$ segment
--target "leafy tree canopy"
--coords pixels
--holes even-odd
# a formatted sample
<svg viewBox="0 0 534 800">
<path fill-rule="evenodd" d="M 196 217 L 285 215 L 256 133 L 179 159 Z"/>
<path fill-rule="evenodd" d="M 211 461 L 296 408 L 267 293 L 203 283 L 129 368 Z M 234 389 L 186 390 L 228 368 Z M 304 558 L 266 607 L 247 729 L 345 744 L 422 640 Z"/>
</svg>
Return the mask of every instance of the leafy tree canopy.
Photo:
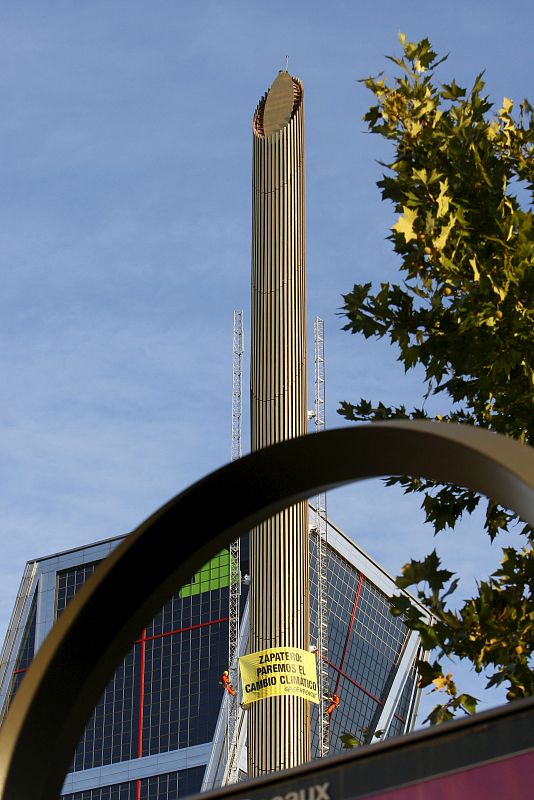
<svg viewBox="0 0 534 800">
<path fill-rule="evenodd" d="M 344 298 L 345 330 L 368 337 L 387 337 L 397 347 L 406 371 L 418 365 L 423 367 L 427 393 L 443 403 L 443 411 L 435 420 L 477 425 L 534 445 L 534 230 L 533 221 L 534 177 L 534 138 L 533 109 L 526 99 L 514 111 L 514 103 L 506 97 L 497 112 L 484 94 L 483 74 L 478 75 L 469 91 L 454 82 L 439 84 L 433 70 L 441 63 L 427 39 L 412 44 L 400 33 L 402 57 L 390 57 L 398 74 L 391 81 L 383 74 L 362 80 L 376 100 L 364 117 L 370 131 L 390 140 L 395 154 L 379 184 L 383 199 L 393 202 L 397 218 L 388 237 L 401 260 L 402 278 L 398 284 L 382 283 L 377 290 L 369 283 L 356 285 Z M 451 718 L 459 708 L 470 714 L 478 701 L 458 691 L 450 674 L 445 675 L 440 660 L 444 655 L 469 660 L 477 672 L 486 672 L 490 685 L 506 684 L 509 700 L 534 693 L 532 662 L 534 615 L 533 585 L 534 574 L 533 531 L 523 525 L 524 549 L 505 548 L 501 568 L 478 586 L 478 594 L 454 611 L 446 603 L 458 584 L 452 573 L 441 568 L 435 551 L 424 560 L 407 563 L 397 583 L 401 588 L 413 587 L 437 620 L 431 628 L 401 596 L 393 601 L 394 614 L 406 614 L 409 626 L 421 632 L 425 646 L 438 652 L 434 664 L 419 663 L 420 683 L 446 693 L 429 717 L 432 724 Z M 463 514 L 472 512 L 481 498 L 466 489 L 403 475 L 386 480 L 388 484 L 400 483 L 406 492 L 423 492 L 422 508 L 436 532 L 455 525 Z M 410 409 L 362 399 L 356 404 L 342 402 L 339 411 L 347 420 L 368 421 L 401 418 L 428 418 L 425 407 Z M 519 521 L 508 511 L 489 500 L 484 524 L 491 539 Z"/>
</svg>

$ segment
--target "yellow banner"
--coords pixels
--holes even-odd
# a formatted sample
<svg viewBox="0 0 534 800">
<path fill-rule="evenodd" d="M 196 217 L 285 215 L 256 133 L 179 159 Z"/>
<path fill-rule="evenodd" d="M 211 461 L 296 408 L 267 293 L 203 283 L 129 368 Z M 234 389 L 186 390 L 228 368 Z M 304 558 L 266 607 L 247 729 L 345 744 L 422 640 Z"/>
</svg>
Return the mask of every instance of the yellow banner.
<svg viewBox="0 0 534 800">
<path fill-rule="evenodd" d="M 307 651 L 291 647 L 277 647 L 242 656 L 239 660 L 244 705 L 269 697 L 279 695 L 296 695 L 315 703 L 319 703 L 316 668 L 316 655 Z"/>
</svg>

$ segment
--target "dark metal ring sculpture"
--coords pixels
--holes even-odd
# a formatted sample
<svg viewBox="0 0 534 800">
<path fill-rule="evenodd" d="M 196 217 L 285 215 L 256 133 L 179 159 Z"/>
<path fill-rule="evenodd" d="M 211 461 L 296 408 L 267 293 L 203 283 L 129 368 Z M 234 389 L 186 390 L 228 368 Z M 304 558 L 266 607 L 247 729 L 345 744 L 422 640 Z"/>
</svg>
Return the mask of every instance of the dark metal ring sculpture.
<svg viewBox="0 0 534 800">
<path fill-rule="evenodd" d="M 225 545 L 292 502 L 356 480 L 384 475 L 413 474 L 457 484 L 484 494 L 510 508 L 534 527 L 534 450 L 502 436 L 471 427 L 425 422 L 389 422 L 338 429 L 285 442 L 242 458 L 205 477 L 167 503 L 134 531 L 102 564 L 69 605 L 42 646 L 25 677 L 0 732 L 0 800 L 57 800 L 72 755 L 85 725 L 109 679 L 142 628 L 174 592 Z"/>
</svg>

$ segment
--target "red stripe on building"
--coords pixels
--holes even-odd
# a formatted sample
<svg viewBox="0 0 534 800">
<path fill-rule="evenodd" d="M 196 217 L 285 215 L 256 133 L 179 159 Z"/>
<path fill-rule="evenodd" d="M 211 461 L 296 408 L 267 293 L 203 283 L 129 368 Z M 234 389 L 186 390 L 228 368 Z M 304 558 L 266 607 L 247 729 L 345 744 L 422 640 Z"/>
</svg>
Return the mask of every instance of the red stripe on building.
<svg viewBox="0 0 534 800">
<path fill-rule="evenodd" d="M 141 638 L 140 669 L 139 707 L 138 720 L 138 739 L 137 756 L 138 758 L 142 757 L 142 747 L 144 700 L 145 678 L 146 637 L 146 629 L 143 629 Z M 141 780 L 138 778 L 136 788 L 136 800 L 141 800 Z"/>
<path fill-rule="evenodd" d="M 343 652 L 339 668 L 335 668 L 338 672 L 334 693 L 337 694 L 348 646 L 355 619 L 360 596 L 361 589 L 364 577 L 362 572 L 360 575 L 358 585 L 355 596 L 351 617 L 347 631 Z"/>
<path fill-rule="evenodd" d="M 331 667 L 338 672 L 338 684 L 340 677 L 343 677 L 360 690 L 379 705 L 384 706 L 384 701 L 381 700 L 367 689 L 352 678 L 346 673 L 341 670 L 332 663 L 325 658 L 326 663 Z M 394 717 L 400 721 L 400 722 L 405 723 L 406 719 L 395 713 Z"/>
<path fill-rule="evenodd" d="M 142 757 L 142 748 L 144 692 L 145 686 L 145 673 L 146 643 L 164 637 L 183 633 L 204 627 L 227 621 L 229 617 L 225 617 L 208 621 L 162 633 L 146 637 L 146 629 L 144 629 L 140 639 L 136 640 L 135 644 L 141 644 L 140 680 L 139 701 L 138 730 L 138 737 L 137 758 Z M 141 800 L 141 779 L 137 779 L 136 786 L 136 800 Z"/>
<path fill-rule="evenodd" d="M 140 644 L 144 641 L 147 642 L 156 639 L 176 634 L 187 632 L 196 629 L 212 625 L 223 622 L 228 621 L 229 617 L 224 617 L 215 620 L 211 620 L 182 628 L 146 637 L 136 640 L 135 644 Z"/>
</svg>

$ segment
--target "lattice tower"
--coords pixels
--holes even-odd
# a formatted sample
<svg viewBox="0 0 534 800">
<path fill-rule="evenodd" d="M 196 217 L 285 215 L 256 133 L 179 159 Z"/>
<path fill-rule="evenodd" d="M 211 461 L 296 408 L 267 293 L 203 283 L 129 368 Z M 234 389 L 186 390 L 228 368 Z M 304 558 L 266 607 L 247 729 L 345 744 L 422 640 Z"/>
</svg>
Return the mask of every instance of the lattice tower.
<svg viewBox="0 0 534 800">
<path fill-rule="evenodd" d="M 231 461 L 241 458 L 242 452 L 242 370 L 244 347 L 243 324 L 243 310 L 235 310 L 233 317 L 232 384 L 232 422 Z M 229 609 L 229 635 L 228 666 L 230 681 L 235 689 L 238 684 L 238 657 L 240 597 L 241 589 L 240 554 L 240 540 L 238 539 L 230 544 L 229 552 L 230 558 Z M 226 737 L 227 751 L 227 765 L 224 784 L 237 783 L 238 771 L 237 745 L 239 708 L 237 694 L 233 696 L 227 694 L 227 733 Z"/>
<path fill-rule="evenodd" d="M 319 690 L 321 701 L 319 708 L 319 757 L 325 756 L 329 749 L 329 719 L 326 712 L 329 694 L 327 661 L 328 657 L 328 578 L 327 573 L 328 561 L 326 495 L 323 491 L 316 496 L 315 523 L 317 562 L 317 667 Z M 314 323 L 314 418 L 316 433 L 325 430 L 325 368 L 324 345 L 324 322 L 320 317 L 316 317 Z"/>
</svg>

